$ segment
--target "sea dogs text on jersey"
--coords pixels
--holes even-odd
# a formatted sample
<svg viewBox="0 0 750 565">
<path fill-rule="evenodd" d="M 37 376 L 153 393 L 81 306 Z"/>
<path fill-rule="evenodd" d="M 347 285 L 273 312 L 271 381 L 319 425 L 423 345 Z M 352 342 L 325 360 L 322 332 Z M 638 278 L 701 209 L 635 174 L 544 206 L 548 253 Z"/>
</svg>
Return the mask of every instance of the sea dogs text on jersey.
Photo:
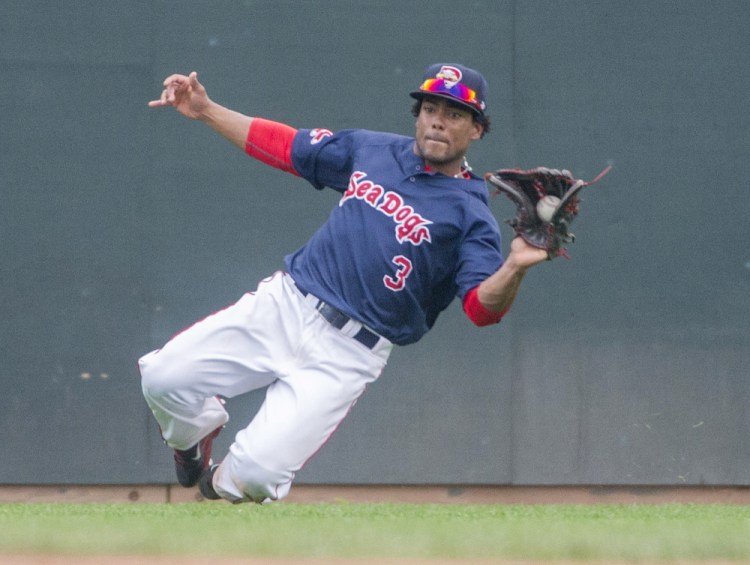
<svg viewBox="0 0 750 565">
<path fill-rule="evenodd" d="M 391 217 L 397 225 L 395 231 L 396 237 L 400 244 L 406 241 L 419 246 L 424 241 L 431 242 L 431 237 L 428 225 L 433 223 L 414 211 L 412 207 L 405 204 L 403 198 L 395 192 L 387 191 L 380 185 L 366 179 L 367 173 L 356 171 L 351 174 L 348 186 L 339 203 L 339 207 L 352 197 L 361 200 L 387 216 Z"/>
</svg>

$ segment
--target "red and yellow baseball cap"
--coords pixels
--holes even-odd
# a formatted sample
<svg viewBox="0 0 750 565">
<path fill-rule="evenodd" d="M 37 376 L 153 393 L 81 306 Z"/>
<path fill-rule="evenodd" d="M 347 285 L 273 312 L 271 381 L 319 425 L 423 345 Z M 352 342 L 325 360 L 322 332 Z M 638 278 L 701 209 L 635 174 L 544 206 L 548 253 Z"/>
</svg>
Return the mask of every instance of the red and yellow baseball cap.
<svg viewBox="0 0 750 565">
<path fill-rule="evenodd" d="M 438 63 L 429 66 L 425 71 L 422 83 L 417 90 L 410 93 L 413 98 L 420 99 L 427 95 L 442 97 L 460 103 L 479 115 L 483 116 L 486 110 L 486 98 L 488 87 L 487 82 L 483 76 L 477 71 L 460 64 L 449 64 Z"/>
</svg>

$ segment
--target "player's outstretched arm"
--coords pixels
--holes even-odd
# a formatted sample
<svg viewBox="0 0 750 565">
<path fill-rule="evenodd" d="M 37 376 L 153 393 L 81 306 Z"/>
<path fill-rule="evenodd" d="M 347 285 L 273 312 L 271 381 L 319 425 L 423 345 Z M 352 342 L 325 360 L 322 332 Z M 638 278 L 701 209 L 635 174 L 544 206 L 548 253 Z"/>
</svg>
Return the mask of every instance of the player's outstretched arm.
<svg viewBox="0 0 750 565">
<path fill-rule="evenodd" d="M 519 237 L 517 237 L 511 241 L 511 250 L 506 260 L 499 270 L 480 284 L 477 290 L 477 297 L 482 305 L 490 311 L 498 312 L 508 310 L 515 299 L 523 279 L 529 268 L 548 259 L 547 251 L 532 246 Z"/>
<path fill-rule="evenodd" d="M 204 122 L 240 149 L 245 149 L 247 135 L 253 118 L 227 108 L 216 103 L 210 99 L 205 88 L 198 80 L 197 72 L 193 71 L 188 75 L 172 74 L 163 81 L 164 88 L 159 99 L 150 101 L 147 105 L 152 108 L 173 107 L 181 114 L 189 118 Z"/>
</svg>

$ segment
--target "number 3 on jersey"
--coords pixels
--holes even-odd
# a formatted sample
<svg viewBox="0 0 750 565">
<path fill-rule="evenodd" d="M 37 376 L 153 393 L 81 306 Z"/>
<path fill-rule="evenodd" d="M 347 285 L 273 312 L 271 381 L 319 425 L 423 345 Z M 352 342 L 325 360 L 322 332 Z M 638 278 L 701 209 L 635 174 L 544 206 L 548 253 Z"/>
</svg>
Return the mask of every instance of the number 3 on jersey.
<svg viewBox="0 0 750 565">
<path fill-rule="evenodd" d="M 405 286 L 406 279 L 410 274 L 412 270 L 412 262 L 406 257 L 402 255 L 397 255 L 391 261 L 398 267 L 394 277 L 387 275 L 383 277 L 383 281 L 386 287 L 394 291 L 401 291 Z"/>
</svg>

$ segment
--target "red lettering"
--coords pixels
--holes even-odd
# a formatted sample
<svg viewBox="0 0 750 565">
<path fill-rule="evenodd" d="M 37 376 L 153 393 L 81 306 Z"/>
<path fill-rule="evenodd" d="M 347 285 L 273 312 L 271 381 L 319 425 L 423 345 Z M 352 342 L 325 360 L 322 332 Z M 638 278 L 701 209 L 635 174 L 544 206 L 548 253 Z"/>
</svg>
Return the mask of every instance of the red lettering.
<svg viewBox="0 0 750 565">
<path fill-rule="evenodd" d="M 401 207 L 403 204 L 403 200 L 398 194 L 391 192 L 387 192 L 385 196 L 383 201 L 378 208 L 384 213 L 389 216 L 393 216 Z"/>
<path fill-rule="evenodd" d="M 365 181 L 360 183 L 359 183 L 356 189 L 356 197 L 362 199 L 370 188 L 373 186 L 373 183 L 369 181 Z"/>
<path fill-rule="evenodd" d="M 428 225 L 432 223 L 414 211 L 412 207 L 405 204 L 403 199 L 398 193 L 387 191 L 380 185 L 376 184 L 370 180 L 364 180 L 367 176 L 366 172 L 354 171 L 351 176 L 346 190 L 343 194 L 339 206 L 352 197 L 362 200 L 387 216 L 392 217 L 397 225 L 395 231 L 396 238 L 399 243 L 407 241 L 417 246 L 425 241 L 431 242 L 431 237 Z"/>
<path fill-rule="evenodd" d="M 374 207 L 376 206 L 378 201 L 382 195 L 384 190 L 381 186 L 377 185 L 373 185 L 366 195 L 365 200 Z"/>
<path fill-rule="evenodd" d="M 419 226 L 432 223 L 423 218 L 418 214 L 412 214 L 409 218 L 396 228 L 396 235 L 399 242 L 403 242 L 406 238 L 413 243 L 418 244 L 422 241 L 414 241 L 414 230 Z M 429 235 L 429 231 L 425 227 L 419 230 L 419 232 L 425 232 Z"/>
<path fill-rule="evenodd" d="M 394 216 L 395 220 L 400 223 L 405 221 L 413 212 L 413 208 L 409 206 L 403 206 Z"/>
<path fill-rule="evenodd" d="M 407 237 L 408 240 L 415 245 L 420 245 L 424 241 L 431 242 L 431 237 L 429 229 L 425 227 L 421 227 L 414 232 L 410 233 Z"/>
<path fill-rule="evenodd" d="M 339 203 L 339 207 L 348 199 L 355 195 L 359 180 L 367 175 L 362 172 L 357 171 L 352 174 L 349 181 L 347 189 L 344 193 Z"/>
</svg>

